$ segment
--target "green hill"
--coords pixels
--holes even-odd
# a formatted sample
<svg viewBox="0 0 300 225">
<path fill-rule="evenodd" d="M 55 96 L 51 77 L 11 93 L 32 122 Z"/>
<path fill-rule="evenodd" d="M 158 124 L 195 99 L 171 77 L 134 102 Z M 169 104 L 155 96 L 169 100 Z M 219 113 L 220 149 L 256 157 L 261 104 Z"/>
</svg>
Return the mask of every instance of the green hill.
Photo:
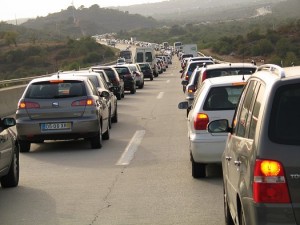
<svg viewBox="0 0 300 225">
<path fill-rule="evenodd" d="M 130 14 L 127 12 L 123 12 L 113 9 L 101 8 L 97 5 L 94 5 L 89 8 L 81 7 L 77 9 L 71 6 L 66 9 L 56 13 L 50 14 L 45 17 L 39 17 L 35 19 L 32 19 L 22 24 L 21 26 L 28 28 L 44 31 L 52 35 L 67 36 L 74 38 L 85 36 L 89 36 L 97 34 L 101 34 L 113 32 L 118 32 L 122 30 L 130 30 L 142 28 L 149 28 L 157 26 L 159 23 L 151 17 L 146 17 L 136 14 Z"/>
</svg>

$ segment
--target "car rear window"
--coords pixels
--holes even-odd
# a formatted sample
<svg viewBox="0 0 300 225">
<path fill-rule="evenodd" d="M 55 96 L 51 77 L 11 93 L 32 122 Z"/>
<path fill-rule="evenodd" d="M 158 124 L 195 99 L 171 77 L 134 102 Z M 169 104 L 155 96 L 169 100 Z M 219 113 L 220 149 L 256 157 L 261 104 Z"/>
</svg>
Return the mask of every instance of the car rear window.
<svg viewBox="0 0 300 225">
<path fill-rule="evenodd" d="M 119 75 L 125 75 L 130 73 L 129 69 L 126 67 L 117 67 L 114 69 L 116 69 Z"/>
<path fill-rule="evenodd" d="M 194 62 L 189 65 L 188 71 L 192 71 L 191 72 L 195 70 L 197 66 L 202 67 L 203 67 L 204 64 L 209 65 L 210 64 L 214 64 L 212 60 L 211 62 L 207 61 L 208 62 Z"/>
<path fill-rule="evenodd" d="M 300 126 L 300 83 L 295 83 L 297 84 L 292 84 L 283 86 L 277 89 L 274 99 L 272 108 L 271 113 L 269 127 L 269 136 L 270 140 L 276 143 L 282 144 L 293 145 L 300 145 L 300 134 L 299 130 Z"/>
<path fill-rule="evenodd" d="M 249 75 L 253 74 L 256 70 L 256 68 L 247 68 L 243 67 L 241 68 L 233 68 L 215 69 L 209 70 L 209 68 L 206 72 L 206 78 L 210 78 L 224 76 L 241 75 Z"/>
<path fill-rule="evenodd" d="M 114 70 L 110 69 L 105 69 L 107 68 L 103 69 L 110 80 L 111 79 L 115 79 L 115 74 Z"/>
<path fill-rule="evenodd" d="M 84 82 L 80 81 L 70 81 L 52 82 L 48 81 L 46 82 L 41 82 L 33 83 L 29 86 L 27 91 L 25 95 L 25 98 L 38 99 L 42 99 L 61 98 L 66 98 L 80 96 L 87 96 L 85 87 Z"/>
<path fill-rule="evenodd" d="M 243 89 L 244 85 L 237 85 L 235 86 L 229 86 L 217 87 L 211 88 L 206 98 L 203 109 L 208 111 L 223 110 L 233 110 L 235 109 L 240 96 Z"/>
</svg>

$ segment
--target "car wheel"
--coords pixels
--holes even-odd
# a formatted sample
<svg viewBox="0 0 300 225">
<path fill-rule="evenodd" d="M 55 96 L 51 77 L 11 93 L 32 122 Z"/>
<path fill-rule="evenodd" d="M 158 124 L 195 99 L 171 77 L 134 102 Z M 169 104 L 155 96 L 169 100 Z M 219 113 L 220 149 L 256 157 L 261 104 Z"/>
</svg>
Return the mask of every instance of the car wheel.
<svg viewBox="0 0 300 225">
<path fill-rule="evenodd" d="M 112 121 L 111 112 L 111 108 L 109 111 L 108 125 L 109 129 L 113 128 L 112 127 Z"/>
<path fill-rule="evenodd" d="M 239 224 L 242 225 L 246 225 L 244 214 L 242 206 L 239 213 Z"/>
<path fill-rule="evenodd" d="M 29 152 L 30 150 L 31 143 L 29 141 L 19 140 L 20 152 Z"/>
<path fill-rule="evenodd" d="M 144 85 L 144 80 L 140 86 L 139 84 L 139 89 L 143 89 Z"/>
<path fill-rule="evenodd" d="M 115 123 L 119 122 L 118 121 L 118 113 L 117 106 L 116 104 L 115 112 L 112 118 L 112 122 Z"/>
<path fill-rule="evenodd" d="M 136 92 L 136 87 L 135 86 L 131 89 L 130 93 L 132 94 L 135 94 Z"/>
<path fill-rule="evenodd" d="M 105 132 L 105 134 L 104 132 L 102 136 L 103 140 L 109 140 L 110 138 L 110 129 L 108 124 L 107 129 Z"/>
<path fill-rule="evenodd" d="M 224 203 L 224 207 L 225 223 L 227 225 L 234 225 L 234 223 L 232 219 L 228 204 L 227 197 L 225 190 L 225 183 L 223 186 L 223 193 Z"/>
<path fill-rule="evenodd" d="M 15 187 L 18 185 L 19 179 L 19 148 L 16 144 L 14 147 L 13 158 L 11 162 L 10 167 L 8 174 L 2 177 L 1 180 L 1 186 L 4 188 L 11 187 Z"/>
<path fill-rule="evenodd" d="M 117 93 L 116 97 L 117 95 L 117 100 L 121 100 L 122 96 L 122 95 L 121 91 L 120 93 Z"/>
<path fill-rule="evenodd" d="M 96 133 L 98 134 L 90 139 L 91 148 L 94 149 L 102 148 L 102 129 L 100 125 L 99 132 Z"/>
<path fill-rule="evenodd" d="M 204 178 L 206 175 L 206 165 L 202 163 L 198 163 L 193 160 L 195 159 L 192 159 L 192 176 L 195 178 Z"/>
<path fill-rule="evenodd" d="M 153 76 L 152 77 L 151 75 L 150 80 L 153 81 Z"/>
</svg>

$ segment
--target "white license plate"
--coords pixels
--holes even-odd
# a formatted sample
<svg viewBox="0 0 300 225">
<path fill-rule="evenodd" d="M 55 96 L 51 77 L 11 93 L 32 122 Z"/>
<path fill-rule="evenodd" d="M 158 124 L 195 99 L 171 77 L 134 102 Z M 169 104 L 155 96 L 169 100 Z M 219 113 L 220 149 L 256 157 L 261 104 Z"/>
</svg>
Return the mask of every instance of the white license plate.
<svg viewBox="0 0 300 225">
<path fill-rule="evenodd" d="M 67 130 L 71 129 L 71 123 L 43 123 L 45 124 L 41 124 L 41 129 L 44 130 Z"/>
</svg>

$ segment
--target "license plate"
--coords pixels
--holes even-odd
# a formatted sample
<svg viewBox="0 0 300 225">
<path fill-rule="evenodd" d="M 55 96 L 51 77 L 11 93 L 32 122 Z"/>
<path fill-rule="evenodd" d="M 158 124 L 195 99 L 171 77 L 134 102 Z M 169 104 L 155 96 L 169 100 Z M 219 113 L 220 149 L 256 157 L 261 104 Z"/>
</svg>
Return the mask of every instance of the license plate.
<svg viewBox="0 0 300 225">
<path fill-rule="evenodd" d="M 41 124 L 41 129 L 45 131 L 50 130 L 67 130 L 71 129 L 71 123 L 43 123 L 45 124 Z"/>
</svg>

